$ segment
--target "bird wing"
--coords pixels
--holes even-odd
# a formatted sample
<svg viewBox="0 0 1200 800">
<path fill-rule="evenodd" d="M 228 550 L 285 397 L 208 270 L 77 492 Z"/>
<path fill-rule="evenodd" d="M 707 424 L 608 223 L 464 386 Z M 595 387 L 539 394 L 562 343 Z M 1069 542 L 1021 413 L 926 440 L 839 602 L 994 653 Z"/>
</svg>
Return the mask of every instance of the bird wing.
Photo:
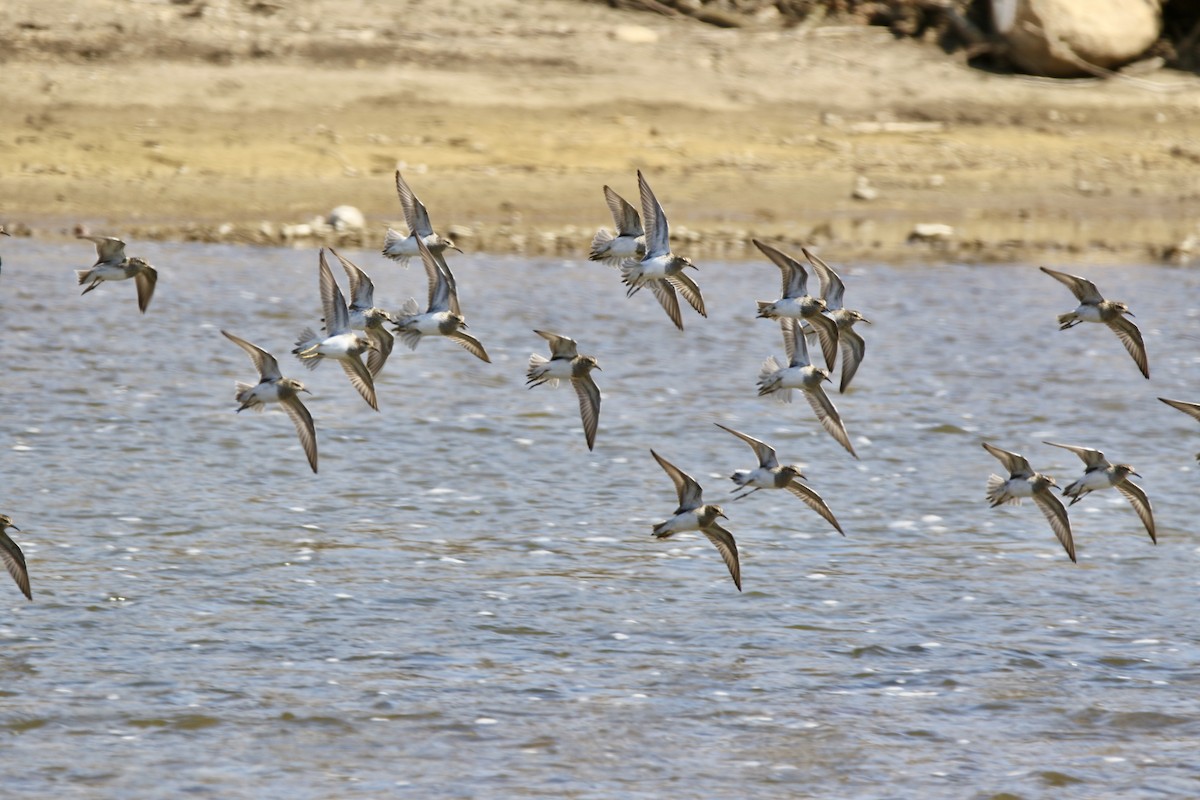
<svg viewBox="0 0 1200 800">
<path fill-rule="evenodd" d="M 1130 481 L 1126 478 L 1117 482 L 1115 486 L 1130 503 L 1142 522 L 1153 542 L 1157 544 L 1156 531 L 1151 504 L 1143 489 Z"/>
<path fill-rule="evenodd" d="M 834 515 L 820 495 L 811 488 L 794 478 L 786 488 L 827 521 L 841 534 L 845 536 L 844 532 Z"/>
<path fill-rule="evenodd" d="M 1008 451 L 1003 450 L 983 441 L 982 447 L 1001 462 L 1008 471 L 1011 477 L 1031 477 L 1033 473 L 1028 461 L 1021 455 Z"/>
<path fill-rule="evenodd" d="M 817 386 L 810 389 L 806 388 L 803 392 L 805 396 L 825 430 L 854 457 L 858 458 L 851 444 L 846 430 L 836 409 L 822 387 Z"/>
<path fill-rule="evenodd" d="M 98 258 L 95 265 L 106 262 L 114 261 L 119 262 L 124 261 L 125 257 L 124 249 L 126 244 L 118 238 L 84 235 L 76 237 L 95 243 Z"/>
<path fill-rule="evenodd" d="M 1088 470 L 1099 469 L 1105 469 L 1111 466 L 1110 462 L 1107 460 L 1102 452 L 1091 448 L 1056 443 L 1048 441 L 1042 442 L 1048 445 L 1057 447 L 1071 451 L 1079 457 L 1083 462 Z"/>
<path fill-rule="evenodd" d="M 781 270 L 782 284 L 782 298 L 789 298 L 802 297 L 807 295 L 807 272 L 800 262 L 779 250 L 757 239 L 751 241 Z"/>
<path fill-rule="evenodd" d="M 800 367 L 812 365 L 808 352 L 806 339 L 798 321 L 790 318 L 781 318 L 780 321 L 784 344 L 790 367 Z"/>
<path fill-rule="evenodd" d="M 842 365 L 839 389 L 839 393 L 844 393 L 850 384 L 858 369 L 865 354 L 865 342 L 861 336 L 851 328 L 839 329 L 839 345 L 842 357 Z"/>
<path fill-rule="evenodd" d="M 343 295 L 335 280 L 326 258 L 324 247 L 319 251 L 320 290 L 326 330 L 329 336 L 339 335 L 350 330 L 348 309 Z"/>
<path fill-rule="evenodd" d="M 1081 303 L 1096 304 L 1104 301 L 1104 299 L 1095 286 L 1090 280 L 1040 266 L 1040 270 L 1067 286 Z"/>
<path fill-rule="evenodd" d="M 572 378 L 571 382 L 578 396 L 581 418 L 589 450 L 593 450 L 597 430 L 601 399 L 600 391 L 589 373 L 582 376 Z"/>
<path fill-rule="evenodd" d="M 725 426 L 720 423 L 713 423 L 723 430 L 737 437 L 746 443 L 753 449 L 760 467 L 771 469 L 778 467 L 778 462 L 776 452 L 772 447 L 761 441 L 741 432 Z"/>
<path fill-rule="evenodd" d="M 315 474 L 318 470 L 318 458 L 315 428 L 311 415 L 298 396 L 293 395 L 279 402 L 281 406 L 292 420 L 311 468 Z"/>
<path fill-rule="evenodd" d="M 1175 400 L 1159 397 L 1158 399 L 1171 407 L 1184 413 L 1196 420 L 1200 422 L 1200 403 L 1194 403 Z"/>
<path fill-rule="evenodd" d="M 682 271 L 667 278 L 689 304 L 702 316 L 707 317 L 704 301 L 699 287 L 690 276 L 685 275 Z"/>
<path fill-rule="evenodd" d="M 807 319 L 817 335 L 826 366 L 830 371 L 834 368 L 838 351 L 838 343 L 840 335 L 836 321 L 822 314 L 818 314 Z"/>
<path fill-rule="evenodd" d="M 1148 359 L 1141 333 L 1136 324 L 1124 316 L 1119 316 L 1106 324 L 1115 333 L 1140 370 L 1144 377 L 1149 379 Z"/>
<path fill-rule="evenodd" d="M 269 353 L 261 348 L 222 329 L 221 333 L 227 338 L 239 346 L 248 354 L 260 376 L 260 380 L 277 380 L 282 377 L 276 359 Z"/>
<path fill-rule="evenodd" d="M 551 353 L 553 358 L 573 359 L 578 356 L 577 345 L 576 341 L 570 338 L 549 332 L 540 330 L 533 331 L 544 339 L 549 343 Z"/>
<path fill-rule="evenodd" d="M 348 277 L 350 294 L 350 306 L 362 308 L 370 308 L 374 306 L 373 295 L 373 282 L 361 269 L 344 257 L 331 247 L 330 251 L 339 261 L 343 267 Z"/>
<path fill-rule="evenodd" d="M 821 297 L 825 300 L 829 310 L 836 310 L 844 307 L 844 284 L 837 273 L 821 259 L 806 248 L 802 248 L 803 253 L 810 263 L 817 274 L 820 284 Z"/>
<path fill-rule="evenodd" d="M 378 411 L 376 392 L 371 374 L 357 355 L 352 357 L 337 359 L 352 384 L 362 397 L 374 410 Z"/>
<path fill-rule="evenodd" d="M 398 169 L 395 174 L 395 180 L 397 193 L 410 233 L 415 235 L 419 239 L 429 235 L 433 232 L 426 208 L 416 196 L 403 178 Z"/>
<path fill-rule="evenodd" d="M 623 236 L 640 236 L 644 233 L 639 215 L 636 209 L 609 187 L 606 184 L 603 188 L 607 204 L 612 215 L 618 235 Z"/>
<path fill-rule="evenodd" d="M 382 327 L 374 327 L 366 330 L 366 335 L 376 347 L 367 353 L 366 367 L 373 379 L 382 369 L 389 357 L 394 347 L 394 336 Z"/>
<path fill-rule="evenodd" d="M 9 573 L 13 578 L 21 592 L 30 600 L 32 599 L 29 575 L 23 554 L 19 546 L 4 532 L 0 530 L 0 559 Z"/>
<path fill-rule="evenodd" d="M 157 271 L 149 265 L 145 265 L 135 274 L 135 284 L 137 289 L 139 310 L 143 313 L 147 310 L 153 295 L 157 281 Z"/>
<path fill-rule="evenodd" d="M 1032 495 L 1034 502 L 1048 521 L 1054 533 L 1072 561 L 1076 562 L 1075 550 L 1067 511 L 1060 501 L 1048 489 L 1036 492 Z"/>
<path fill-rule="evenodd" d="M 738 590 L 742 592 L 739 558 L 736 543 L 733 536 L 730 532 L 714 521 L 700 530 L 717 549 L 725 563 Z"/>
<path fill-rule="evenodd" d="M 457 293 L 457 285 L 456 280 L 447 263 L 443 255 L 439 253 L 434 255 L 434 259 L 443 277 L 445 283 L 446 301 L 449 310 L 453 313 L 462 316 Z"/>
<path fill-rule="evenodd" d="M 672 480 L 675 486 L 679 503 L 679 507 L 676 514 L 698 508 L 702 503 L 702 488 L 695 480 L 665 459 L 658 455 L 655 451 L 651 450 L 652 455 Z"/>
<path fill-rule="evenodd" d="M 646 248 L 645 259 L 668 254 L 670 250 L 668 224 L 663 210 L 640 170 L 637 172 L 643 221 L 646 239 Z"/>
<path fill-rule="evenodd" d="M 649 280 L 649 287 L 660 304 L 671 320 L 679 330 L 683 330 L 683 324 L 677 297 L 673 284 L 665 280 Z"/>
<path fill-rule="evenodd" d="M 491 363 L 489 357 L 480 341 L 473 336 L 461 330 L 456 330 L 446 336 L 457 343 L 481 360 L 487 363 Z"/>
</svg>

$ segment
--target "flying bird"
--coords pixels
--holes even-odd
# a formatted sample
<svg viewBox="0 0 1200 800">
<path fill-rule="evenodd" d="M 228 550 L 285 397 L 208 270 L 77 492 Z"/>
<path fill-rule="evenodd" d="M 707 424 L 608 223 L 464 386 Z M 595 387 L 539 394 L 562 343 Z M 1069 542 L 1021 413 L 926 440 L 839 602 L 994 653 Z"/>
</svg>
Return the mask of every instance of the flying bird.
<svg viewBox="0 0 1200 800">
<path fill-rule="evenodd" d="M 1157 398 L 1162 402 L 1173 408 L 1186 414 L 1195 420 L 1200 421 L 1200 403 L 1195 403 L 1170 399 L 1162 397 Z M 1197 461 L 1200 461 L 1200 452 L 1196 456 Z"/>
<path fill-rule="evenodd" d="M 826 368 L 830 370 L 834 368 L 838 350 L 839 329 L 836 322 L 823 314 L 827 306 L 825 300 L 809 295 L 807 288 L 807 272 L 799 262 L 789 255 L 757 239 L 751 239 L 756 247 L 762 252 L 780 269 L 782 278 L 782 297 L 774 302 L 758 301 L 758 318 L 802 320 L 810 325 L 817 335 L 826 364 Z"/>
<path fill-rule="evenodd" d="M 578 354 L 576 341 L 570 338 L 541 330 L 533 331 L 549 343 L 552 358 L 547 359 L 537 353 L 531 355 L 527 372 L 527 384 L 529 388 L 546 383 L 555 388 L 560 380 L 569 380 L 577 393 L 585 437 L 589 450 L 593 450 L 597 429 L 601 398 L 599 390 L 590 373 L 594 369 L 600 369 L 595 357 Z"/>
<path fill-rule="evenodd" d="M 263 411 L 268 403 L 278 403 L 292 420 L 313 473 L 318 472 L 318 458 L 315 428 L 311 415 L 298 396 L 300 392 L 309 392 L 300 381 L 282 376 L 276 359 L 264 349 L 222 329 L 221 334 L 240 347 L 247 353 L 261 378 L 257 384 L 236 383 L 236 399 L 239 404 L 238 413 L 248 408 L 257 411 Z"/>
<path fill-rule="evenodd" d="M 734 497 L 735 502 L 762 489 L 786 489 L 796 496 L 828 522 L 844 536 L 844 532 L 829 507 L 817 492 L 800 481 L 806 480 L 799 465 L 780 465 L 775 450 L 765 443 L 746 434 L 718 423 L 714 424 L 748 444 L 754 452 L 760 465 L 752 470 L 737 470 L 729 477 L 738 486 L 732 491 L 736 492 L 752 487 L 747 491 Z"/>
<path fill-rule="evenodd" d="M 372 377 L 376 377 L 382 369 L 393 349 L 395 337 L 384 327 L 385 323 L 396 323 L 396 318 L 386 310 L 374 306 L 374 286 L 372 281 L 361 269 L 338 253 L 331 246 L 330 251 L 339 260 L 348 277 L 350 292 L 350 300 L 348 307 L 351 329 L 363 330 L 374 346 L 367 354 L 366 366 Z"/>
<path fill-rule="evenodd" d="M 1157 544 L 1156 531 L 1151 504 L 1143 489 L 1129 480 L 1130 475 L 1141 477 L 1130 464 L 1111 464 L 1102 452 L 1091 448 L 1062 444 L 1046 441 L 1045 444 L 1069 450 L 1079 457 L 1085 465 L 1084 475 L 1063 489 L 1061 494 L 1071 498 L 1070 505 L 1074 505 L 1090 492 L 1115 487 L 1130 503 L 1145 527 L 1152 541 Z"/>
<path fill-rule="evenodd" d="M 397 169 L 395 173 L 395 185 L 409 231 L 407 236 L 399 233 L 391 228 L 387 228 L 382 253 L 385 257 L 400 262 L 402 266 L 408 267 L 410 258 L 420 255 L 417 240 L 423 241 L 432 252 L 440 254 L 448 248 L 461 252 L 451 240 L 434 232 L 425 205 L 418 199 Z"/>
<path fill-rule="evenodd" d="M 838 328 L 838 335 L 837 339 L 842 359 L 839 393 L 844 393 L 853 379 L 865 355 L 865 341 L 852 327 L 859 322 L 873 324 L 858 311 L 844 308 L 844 284 L 839 275 L 822 260 L 806 248 L 802 248 L 802 252 L 812 265 L 820 281 L 822 297 L 826 304 L 826 309 Z M 816 329 L 805 331 L 816 335 Z"/>
<path fill-rule="evenodd" d="M 414 350 L 424 336 L 444 336 L 457 343 L 481 360 L 490 363 L 490 359 L 483 346 L 475 337 L 465 332 L 467 324 L 459 306 L 455 279 L 443 257 L 433 252 L 419 239 L 418 246 L 427 274 L 429 295 L 427 310 L 422 314 L 415 298 L 410 298 L 405 304 L 396 323 L 396 332 L 409 348 Z"/>
<path fill-rule="evenodd" d="M 86 235 L 79 235 L 77 238 L 93 242 L 96 247 L 98 259 L 90 269 L 76 271 L 79 285 L 89 284 L 81 294 L 85 295 L 106 281 L 116 281 L 134 278 L 136 287 L 140 312 L 145 313 L 151 301 L 155 289 L 158 276 L 156 269 L 143 259 L 136 257 L 126 257 L 124 249 L 126 244 L 118 238 Z"/>
<path fill-rule="evenodd" d="M 1072 561 L 1076 562 L 1075 550 L 1067 511 L 1057 497 L 1050 492 L 1050 488 L 1058 486 L 1053 477 L 1034 472 L 1025 458 L 1018 454 L 1003 450 L 985 442 L 981 446 L 1001 462 L 1010 474 L 1008 480 L 992 473 L 987 480 L 987 498 L 993 508 L 1003 504 L 1019 504 L 1022 498 L 1031 498 L 1045 517 L 1059 541 Z"/>
<path fill-rule="evenodd" d="M 727 518 L 720 505 L 702 503 L 702 489 L 694 479 L 651 450 L 651 454 L 675 484 L 679 504 L 671 518 L 654 526 L 653 535 L 661 540 L 681 532 L 697 530 L 704 534 L 720 553 L 738 590 L 742 590 L 737 546 L 731 533 L 716 523 L 717 518 Z"/>
<path fill-rule="evenodd" d="M 20 590 L 28 600 L 32 600 L 30 580 L 24 556 L 20 548 L 7 534 L 7 529 L 20 530 L 9 516 L 0 514 L 0 559 L 9 573 L 13 578 Z"/>
<path fill-rule="evenodd" d="M 628 287 L 627 296 L 631 296 L 642 288 L 649 287 L 669 317 L 680 331 L 683 327 L 676 291 L 702 316 L 707 317 L 703 298 L 697 284 L 683 272 L 685 268 L 696 268 L 689 258 L 676 255 L 671 251 L 667 220 L 664 212 L 640 169 L 637 174 L 645 229 L 645 254 L 641 259 L 629 258 L 621 263 L 622 282 Z"/>
<path fill-rule="evenodd" d="M 1142 336 L 1137 326 L 1127 318 L 1134 316 L 1125 302 L 1105 300 L 1091 280 L 1050 269 L 1043 266 L 1040 270 L 1067 286 L 1080 302 L 1074 310 L 1058 316 L 1060 330 L 1065 330 L 1085 321 L 1105 324 L 1115 333 L 1146 379 L 1150 377 L 1146 351 Z"/>
<path fill-rule="evenodd" d="M 319 283 L 325 323 L 325 335 L 317 335 L 310 328 L 303 331 L 292 352 L 311 370 L 316 368 L 325 357 L 337 360 L 353 386 L 363 398 L 374 410 L 378 411 L 377 398 L 372 376 L 360 358 L 361 354 L 375 349 L 376 345 L 366 336 L 355 333 L 350 326 L 349 310 L 344 297 L 334 278 L 322 248 L 319 253 Z"/>
<path fill-rule="evenodd" d="M 629 259 L 639 259 L 644 256 L 646 248 L 645 233 L 637 210 L 606 184 L 603 188 L 606 201 L 613 219 L 616 233 L 603 228 L 598 231 L 593 238 L 589 256 L 590 260 L 604 262 L 619 267 L 622 261 Z"/>
</svg>

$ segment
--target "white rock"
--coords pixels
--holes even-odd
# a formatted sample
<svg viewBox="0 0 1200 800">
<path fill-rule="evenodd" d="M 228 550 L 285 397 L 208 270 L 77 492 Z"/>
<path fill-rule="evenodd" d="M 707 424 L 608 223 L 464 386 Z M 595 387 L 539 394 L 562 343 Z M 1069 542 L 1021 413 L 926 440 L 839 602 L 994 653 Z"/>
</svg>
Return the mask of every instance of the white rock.
<svg viewBox="0 0 1200 800">
<path fill-rule="evenodd" d="M 914 226 L 909 236 L 909 241 L 947 241 L 953 238 L 955 232 L 953 227 L 947 224 L 937 223 L 919 223 Z"/>
<path fill-rule="evenodd" d="M 1157 40 L 1161 27 L 1160 0 L 992 0 L 992 14 L 995 27 L 1004 37 L 1009 49 L 1008 55 L 1017 66 L 1031 73 L 1055 77 L 1069 77 L 1089 74 L 1087 64 L 1111 70 L 1134 60 Z"/>
<path fill-rule="evenodd" d="M 657 32 L 647 27 L 638 25 L 621 25 L 614 28 L 612 32 L 612 37 L 618 41 L 633 44 L 652 44 L 659 42 L 659 36 Z"/>
<path fill-rule="evenodd" d="M 340 205 L 332 210 L 326 219 L 326 223 L 337 231 L 360 230 L 365 229 L 365 218 L 361 211 L 354 206 L 346 205 Z"/>
</svg>

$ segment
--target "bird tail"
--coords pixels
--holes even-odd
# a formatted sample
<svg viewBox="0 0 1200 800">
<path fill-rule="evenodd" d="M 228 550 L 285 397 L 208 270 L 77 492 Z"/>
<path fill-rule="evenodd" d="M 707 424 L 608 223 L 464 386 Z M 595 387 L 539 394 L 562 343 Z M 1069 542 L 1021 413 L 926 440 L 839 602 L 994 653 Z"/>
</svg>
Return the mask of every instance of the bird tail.
<svg viewBox="0 0 1200 800">
<path fill-rule="evenodd" d="M 386 257 L 392 260 L 400 262 L 403 266 L 407 266 L 409 261 L 409 257 L 396 252 L 392 252 L 393 246 L 398 244 L 408 238 L 388 226 L 385 233 L 384 247 L 381 252 Z"/>
<path fill-rule="evenodd" d="M 621 274 L 623 284 L 628 287 L 627 296 L 631 296 L 639 290 L 642 286 L 642 271 L 639 260 L 635 258 L 628 258 L 621 262 L 619 267 Z"/>
<path fill-rule="evenodd" d="M 990 474 L 987 481 L 986 497 L 993 507 L 1003 504 L 1007 504 L 1020 505 L 1020 498 L 1008 495 L 1003 488 L 1007 481 L 999 475 Z"/>
<path fill-rule="evenodd" d="M 91 270 L 75 270 L 78 281 L 78 285 L 82 285 L 88 282 L 90 279 Z"/>
<path fill-rule="evenodd" d="M 559 382 L 558 379 L 544 377 L 549 359 L 537 354 L 531 354 L 527 374 L 527 385 L 540 385 L 548 382 L 553 387 L 557 387 Z"/>
<path fill-rule="evenodd" d="M 607 229 L 601 228 L 593 237 L 589 256 L 590 260 L 599 261 L 604 261 L 609 259 L 607 252 L 609 244 L 616 238 L 614 234 Z"/>
<path fill-rule="evenodd" d="M 416 316 L 420 314 L 420 307 L 416 299 L 411 297 L 402 305 L 400 312 L 401 316 Z"/>
<path fill-rule="evenodd" d="M 1057 320 L 1060 325 L 1060 330 L 1071 327 L 1079 322 L 1078 316 L 1073 312 L 1069 312 L 1064 314 L 1058 315 Z"/>
<path fill-rule="evenodd" d="M 751 473 L 744 470 L 736 470 L 729 478 L 740 488 L 745 487 L 747 484 Z"/>
<path fill-rule="evenodd" d="M 757 318 L 772 318 L 770 310 L 774 303 L 766 301 L 756 301 L 757 303 L 758 311 Z"/>
<path fill-rule="evenodd" d="M 302 331 L 293 351 L 310 370 L 315 369 L 321 361 L 321 355 L 315 351 L 321 340 L 314 333 L 311 329 L 307 328 Z"/>
<path fill-rule="evenodd" d="M 780 371 L 781 367 L 774 355 L 767 358 L 761 366 L 757 384 L 759 388 L 758 395 L 763 396 L 780 391 L 778 387 L 779 380 L 776 374 Z M 790 391 L 784 390 L 788 396 L 790 400 Z"/>
<path fill-rule="evenodd" d="M 239 412 L 248 408 L 258 411 L 264 410 L 265 406 L 261 401 L 255 400 L 252 396 L 252 389 L 257 388 L 253 385 L 240 382 L 237 382 L 235 399 L 241 406 L 237 409 Z"/>
</svg>

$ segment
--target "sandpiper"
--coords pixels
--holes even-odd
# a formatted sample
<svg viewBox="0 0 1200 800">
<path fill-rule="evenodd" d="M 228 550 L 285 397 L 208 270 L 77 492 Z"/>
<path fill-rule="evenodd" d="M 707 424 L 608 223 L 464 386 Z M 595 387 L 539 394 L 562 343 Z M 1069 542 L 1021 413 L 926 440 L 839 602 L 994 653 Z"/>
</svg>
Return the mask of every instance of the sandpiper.
<svg viewBox="0 0 1200 800">
<path fill-rule="evenodd" d="M 810 324 L 817 334 L 827 368 L 833 370 L 838 352 L 838 338 L 839 330 L 836 322 L 822 313 L 826 308 L 826 301 L 808 294 L 807 287 L 807 272 L 797 260 L 783 252 L 757 239 L 752 239 L 753 244 L 762 252 L 780 269 L 782 278 L 782 297 L 774 302 L 757 301 L 759 318 L 802 320 Z"/>
<path fill-rule="evenodd" d="M 11 234 L 7 232 L 3 226 L 0 226 L 0 235 L 11 236 Z M 0 261 L 0 270 L 2 270 L 2 261 Z"/>
<path fill-rule="evenodd" d="M 818 493 L 799 481 L 806 480 L 799 465 L 780 465 L 775 450 L 765 443 L 746 434 L 718 423 L 713 424 L 744 441 L 751 447 L 759 461 L 759 466 L 752 470 L 737 470 L 729 477 L 738 486 L 732 491 L 737 492 L 748 487 L 754 487 L 732 499 L 739 500 L 762 489 L 787 489 L 820 515 L 844 536 L 844 532 L 828 506 Z"/>
<path fill-rule="evenodd" d="M 824 429 L 853 456 L 858 459 L 839 414 L 820 384 L 830 380 L 828 370 L 811 365 L 805 341 L 797 320 L 784 318 L 781 323 L 785 345 L 789 359 L 787 367 L 781 366 L 774 356 L 768 357 L 762 365 L 758 382 L 760 396 L 774 394 L 784 402 L 791 402 L 792 389 L 801 389 Z"/>
<path fill-rule="evenodd" d="M 357 391 L 374 410 L 379 411 L 372 375 L 360 359 L 360 354 L 375 349 L 375 344 L 366 336 L 357 334 L 350 327 L 349 311 L 343 295 L 332 274 L 322 248 L 319 253 L 319 283 L 325 323 L 324 335 L 315 334 L 311 329 L 304 329 L 292 352 L 310 369 L 315 369 L 324 358 L 336 359 Z"/>
<path fill-rule="evenodd" d="M 639 259 L 644 256 L 646 248 L 645 233 L 637 210 L 609 187 L 605 184 L 603 191 L 614 222 L 615 234 L 603 228 L 598 231 L 593 238 L 589 256 L 590 260 L 605 262 L 618 267 L 626 259 Z"/>
<path fill-rule="evenodd" d="M 394 345 L 394 336 L 384 327 L 385 323 L 396 323 L 396 318 L 386 310 L 374 306 L 373 298 L 374 288 L 372 280 L 361 269 L 338 253 L 331 246 L 330 251 L 340 262 L 348 276 L 350 292 L 350 301 L 348 305 L 350 328 L 357 330 L 363 330 L 375 347 L 367 353 L 366 366 L 372 377 L 376 377 L 383 367 L 391 353 Z"/>
<path fill-rule="evenodd" d="M 707 317 L 704 303 L 699 287 L 683 270 L 688 267 L 697 269 L 688 257 L 676 256 L 670 249 L 668 225 L 666 215 L 640 170 L 637 172 L 645 231 L 646 252 L 641 259 L 631 258 L 621 262 L 622 281 L 628 287 L 627 296 L 631 296 L 643 287 L 649 287 L 678 330 L 684 330 L 676 290 L 683 295 L 685 299 L 701 316 Z"/>
<path fill-rule="evenodd" d="M 1195 403 L 1170 399 L 1162 397 L 1158 397 L 1160 401 L 1186 414 L 1196 420 L 1200 422 L 1200 403 Z M 1200 462 L 1200 452 L 1196 456 L 1196 460 Z"/>
<path fill-rule="evenodd" d="M 27 599 L 32 600 L 30 581 L 23 553 L 20 548 L 5 532 L 9 529 L 20 531 L 9 516 L 0 514 L 0 558 L 3 562 L 5 567 L 16 583 L 18 587 Z"/>
<path fill-rule="evenodd" d="M 248 408 L 257 411 L 265 410 L 267 403 L 278 403 L 292 420 L 313 473 L 318 472 L 318 456 L 314 423 L 309 412 L 298 396 L 299 392 L 309 392 L 300 381 L 282 376 L 277 361 L 271 354 L 259 347 L 222 329 L 223 335 L 243 349 L 249 356 L 260 376 L 260 382 L 255 385 L 238 382 L 236 386 L 236 399 L 239 404 L 238 412 Z"/>
<path fill-rule="evenodd" d="M 1062 494 L 1072 499 L 1069 505 L 1073 505 L 1091 492 L 1112 487 L 1117 489 L 1130 503 L 1145 527 L 1152 541 L 1157 544 L 1156 531 L 1151 504 L 1143 489 L 1129 480 L 1130 475 L 1141 477 L 1130 464 L 1111 464 L 1102 452 L 1095 449 L 1044 441 L 1045 444 L 1065 449 L 1075 453 L 1085 464 L 1085 472 L 1083 476 L 1061 490 Z"/>
<path fill-rule="evenodd" d="M 135 257 L 127 257 L 124 251 L 125 243 L 118 238 L 86 235 L 79 235 L 77 238 L 94 242 L 99 258 L 89 270 L 76 270 L 79 285 L 89 284 L 82 294 L 87 294 L 105 281 L 114 281 L 134 278 L 138 295 L 138 304 L 141 312 L 145 313 L 152 298 L 158 277 L 156 269 L 143 259 Z"/>
<path fill-rule="evenodd" d="M 448 248 L 461 252 L 454 242 L 434 232 L 426 208 L 402 177 L 400 170 L 395 171 L 395 185 L 409 231 L 407 236 L 401 234 L 389 227 L 386 232 L 382 254 L 390 259 L 400 262 L 402 266 L 408 267 L 409 259 L 421 255 L 417 246 L 417 240 L 423 241 L 432 252 L 440 254 Z"/>
<path fill-rule="evenodd" d="M 720 505 L 702 503 L 702 489 L 694 479 L 651 450 L 652 455 L 672 480 L 676 489 L 679 505 L 671 518 L 654 526 L 652 535 L 663 540 L 679 532 L 698 531 L 704 534 L 720 553 L 728 568 L 736 586 L 741 592 L 740 567 L 737 548 L 733 535 L 717 523 L 717 518 L 727 518 Z"/>
<path fill-rule="evenodd" d="M 1080 302 L 1075 310 L 1058 316 L 1060 330 L 1065 330 L 1085 321 L 1106 324 L 1117 336 L 1145 378 L 1149 379 L 1148 359 L 1140 330 L 1133 322 L 1126 318 L 1134 316 L 1125 302 L 1105 300 L 1090 280 L 1040 266 L 1042 271 L 1067 286 Z"/>
<path fill-rule="evenodd" d="M 842 359 L 839 393 L 844 393 L 857 372 L 865 353 L 865 341 L 853 328 L 856 323 L 861 322 L 873 324 L 858 311 L 844 308 L 844 284 L 839 275 L 822 260 L 806 248 L 802 248 L 802 252 L 812 265 L 818 276 L 821 286 L 822 298 L 826 303 L 826 310 L 838 327 L 838 342 Z M 805 331 L 817 335 L 817 330 Z"/>
<path fill-rule="evenodd" d="M 427 273 L 429 297 L 427 310 L 422 314 L 415 298 L 410 298 L 402 308 L 396 323 L 396 332 L 409 348 L 415 350 L 423 336 L 435 335 L 447 337 L 459 344 L 481 360 L 490 363 L 490 359 L 481 343 L 463 330 L 467 325 L 459 306 L 455 280 L 442 256 L 431 251 L 422 240 L 416 240 Z"/>
<path fill-rule="evenodd" d="M 529 388 L 546 383 L 555 388 L 560 380 L 569 380 L 577 393 L 585 437 L 589 450 L 593 450 L 597 429 L 601 398 L 600 392 L 590 373 L 594 369 L 600 369 L 597 360 L 591 356 L 578 355 L 576 340 L 545 331 L 533 331 L 549 343 L 552 358 L 548 359 L 538 354 L 531 354 L 527 374 L 527 384 Z"/>
<path fill-rule="evenodd" d="M 1019 505 L 1021 498 L 1030 497 L 1048 521 L 1054 533 L 1072 561 L 1076 561 L 1075 550 L 1067 511 L 1059 500 L 1050 492 L 1050 488 L 1058 486 L 1053 477 L 1034 472 L 1025 458 L 1018 454 L 1003 450 L 985 442 L 981 446 L 999 460 L 1011 474 L 1007 480 L 995 474 L 988 475 L 986 496 L 992 508 L 1009 503 Z"/>
</svg>

